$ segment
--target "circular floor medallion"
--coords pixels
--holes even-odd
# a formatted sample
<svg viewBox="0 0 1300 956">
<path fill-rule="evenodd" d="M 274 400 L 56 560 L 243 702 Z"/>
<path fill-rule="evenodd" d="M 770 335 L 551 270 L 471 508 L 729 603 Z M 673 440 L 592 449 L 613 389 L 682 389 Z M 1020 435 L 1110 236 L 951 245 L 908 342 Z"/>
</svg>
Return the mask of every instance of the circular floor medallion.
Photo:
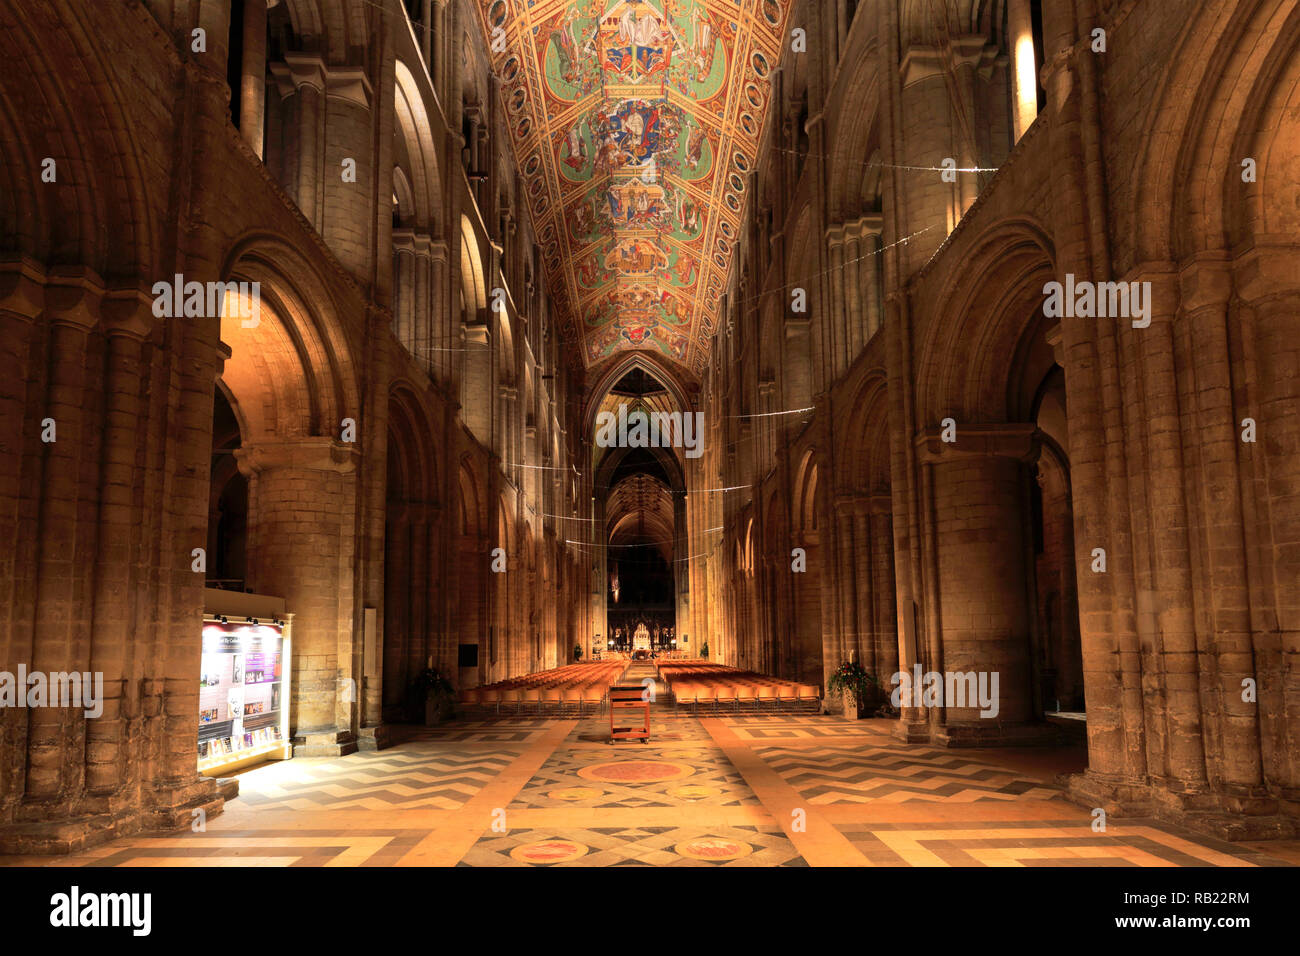
<svg viewBox="0 0 1300 956">
<path fill-rule="evenodd" d="M 514 848 L 509 855 L 514 859 L 525 863 L 546 865 L 572 861 L 588 853 L 588 846 L 571 841 L 555 839 L 525 844 Z"/>
<path fill-rule="evenodd" d="M 682 763 L 654 760 L 622 760 L 597 764 L 580 769 L 577 774 L 584 779 L 607 782 L 624 783 L 638 783 L 659 782 L 687 777 L 694 772 L 694 768 Z"/>
<path fill-rule="evenodd" d="M 706 837 L 679 843 L 674 849 L 678 854 L 686 858 L 716 862 L 730 861 L 748 856 L 753 852 L 753 848 L 747 844 L 732 840 L 718 837 Z"/>
</svg>

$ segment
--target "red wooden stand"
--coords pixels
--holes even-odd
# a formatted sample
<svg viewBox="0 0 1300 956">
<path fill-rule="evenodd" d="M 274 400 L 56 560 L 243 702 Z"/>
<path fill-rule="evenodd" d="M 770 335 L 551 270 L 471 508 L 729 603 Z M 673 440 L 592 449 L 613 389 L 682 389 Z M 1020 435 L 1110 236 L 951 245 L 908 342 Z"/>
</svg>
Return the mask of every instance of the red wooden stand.
<svg viewBox="0 0 1300 956">
<path fill-rule="evenodd" d="M 612 685 L 609 690 L 610 718 L 610 731 L 611 743 L 616 740 L 638 739 L 645 743 L 650 735 L 649 704 L 645 687 L 639 684 L 631 685 Z"/>
</svg>

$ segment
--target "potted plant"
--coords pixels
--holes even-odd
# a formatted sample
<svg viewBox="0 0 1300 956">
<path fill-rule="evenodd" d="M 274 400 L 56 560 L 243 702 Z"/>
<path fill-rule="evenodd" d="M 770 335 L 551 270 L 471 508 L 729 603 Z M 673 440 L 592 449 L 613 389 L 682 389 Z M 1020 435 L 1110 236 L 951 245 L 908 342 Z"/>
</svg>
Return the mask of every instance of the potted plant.
<svg viewBox="0 0 1300 956">
<path fill-rule="evenodd" d="M 709 655 L 709 649 L 708 644 L 706 639 L 702 645 L 700 650 L 701 658 L 707 659 Z"/>
<path fill-rule="evenodd" d="M 830 676 L 827 683 L 828 697 L 837 694 L 841 697 L 845 718 L 855 720 L 868 714 L 876 704 L 880 682 L 856 661 L 842 663 Z"/>
<path fill-rule="evenodd" d="M 426 668 L 412 682 L 410 693 L 412 716 L 417 720 L 422 720 L 427 727 L 443 722 L 451 717 L 454 709 L 454 691 L 451 683 L 434 668 Z"/>
<path fill-rule="evenodd" d="M 582 650 L 581 645 L 575 643 L 574 650 L 574 661 L 581 661 L 582 657 Z"/>
</svg>

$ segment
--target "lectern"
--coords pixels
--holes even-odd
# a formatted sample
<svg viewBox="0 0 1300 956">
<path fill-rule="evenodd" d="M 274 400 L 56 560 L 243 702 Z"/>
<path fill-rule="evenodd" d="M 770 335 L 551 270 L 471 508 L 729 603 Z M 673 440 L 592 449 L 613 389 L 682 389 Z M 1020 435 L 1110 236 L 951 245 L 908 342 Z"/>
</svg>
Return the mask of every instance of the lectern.
<svg viewBox="0 0 1300 956">
<path fill-rule="evenodd" d="M 609 690 L 611 741 L 638 739 L 645 743 L 650 735 L 649 705 L 647 688 L 639 683 L 629 685 L 612 685 Z"/>
</svg>

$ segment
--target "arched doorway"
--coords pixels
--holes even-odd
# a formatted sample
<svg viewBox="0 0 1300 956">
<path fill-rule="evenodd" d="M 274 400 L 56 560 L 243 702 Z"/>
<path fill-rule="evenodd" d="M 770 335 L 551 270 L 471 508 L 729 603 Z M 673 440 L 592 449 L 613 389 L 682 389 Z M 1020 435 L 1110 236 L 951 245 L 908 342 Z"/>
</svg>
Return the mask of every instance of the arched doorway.
<svg viewBox="0 0 1300 956">
<path fill-rule="evenodd" d="M 684 462 L 687 436 L 698 439 L 693 418 L 680 399 L 680 392 L 666 384 L 648 364 L 634 362 L 611 380 L 589 411 L 593 441 L 593 513 L 583 532 L 572 532 L 596 566 L 599 586 L 594 631 L 604 634 L 593 654 L 616 650 L 640 656 L 681 650 L 697 654 L 702 640 L 687 648 L 688 635 L 678 633 L 686 617 L 690 557 L 686 524 L 686 484 Z"/>
</svg>

